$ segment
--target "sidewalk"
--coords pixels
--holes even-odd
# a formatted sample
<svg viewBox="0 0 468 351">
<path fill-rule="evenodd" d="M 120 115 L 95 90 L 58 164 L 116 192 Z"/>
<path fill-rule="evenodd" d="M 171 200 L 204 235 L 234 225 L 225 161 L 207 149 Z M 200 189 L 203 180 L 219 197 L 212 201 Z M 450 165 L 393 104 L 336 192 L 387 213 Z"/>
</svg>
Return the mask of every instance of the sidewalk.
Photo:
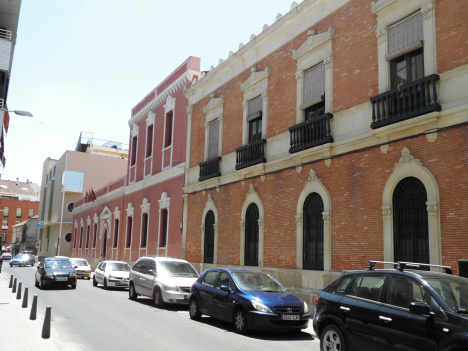
<svg viewBox="0 0 468 351">
<path fill-rule="evenodd" d="M 41 336 L 46 311 L 38 307 L 36 315 L 36 320 L 30 320 L 30 316 L 33 297 L 30 290 L 28 293 L 28 304 L 27 308 L 22 308 L 24 293 L 24 287 L 22 287 L 21 295 L 21 299 L 17 299 L 17 293 L 12 293 L 12 288 L 9 288 L 10 274 L 3 270 L 0 274 L 0 350 L 9 350 L 13 351 L 17 350 L 32 351 L 54 351 L 59 350 L 54 341 L 53 335 L 51 331 L 51 338 L 45 340 Z"/>
</svg>

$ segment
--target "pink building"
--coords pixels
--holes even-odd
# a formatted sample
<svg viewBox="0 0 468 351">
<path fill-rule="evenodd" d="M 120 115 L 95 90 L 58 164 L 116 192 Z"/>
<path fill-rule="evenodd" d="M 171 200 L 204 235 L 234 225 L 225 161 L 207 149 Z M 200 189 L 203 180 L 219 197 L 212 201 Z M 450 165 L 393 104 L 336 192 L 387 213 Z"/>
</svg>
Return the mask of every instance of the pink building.
<svg viewBox="0 0 468 351">
<path fill-rule="evenodd" d="M 185 178 L 186 141 L 187 137 L 187 100 L 183 93 L 200 75 L 200 58 L 190 57 L 133 108 L 129 123 L 130 129 L 128 171 L 126 176 L 117 180 L 111 180 L 105 188 L 90 190 L 89 196 L 77 202 L 73 211 L 73 231 L 71 256 L 89 258 L 92 263 L 103 253 L 107 259 L 123 260 L 132 262 L 145 255 L 182 256 L 183 189 Z"/>
</svg>

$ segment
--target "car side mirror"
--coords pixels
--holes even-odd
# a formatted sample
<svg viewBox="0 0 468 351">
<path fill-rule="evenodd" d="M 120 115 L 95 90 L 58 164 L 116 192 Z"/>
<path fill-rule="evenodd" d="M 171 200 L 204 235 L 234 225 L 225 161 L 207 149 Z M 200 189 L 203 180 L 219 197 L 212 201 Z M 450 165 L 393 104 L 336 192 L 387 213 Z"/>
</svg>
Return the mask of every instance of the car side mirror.
<svg viewBox="0 0 468 351">
<path fill-rule="evenodd" d="M 228 286 L 224 285 L 221 285 L 220 288 L 220 290 L 227 292 L 230 292 L 231 290 Z"/>
<path fill-rule="evenodd" d="M 147 271 L 147 274 L 157 276 L 157 273 L 152 269 L 151 269 Z"/>
<path fill-rule="evenodd" d="M 411 302 L 409 308 L 409 312 L 413 314 L 429 316 L 431 315 L 430 310 L 430 306 L 425 302 Z"/>
<path fill-rule="evenodd" d="M 74 266 L 74 268 L 78 268 L 78 266 Z"/>
</svg>

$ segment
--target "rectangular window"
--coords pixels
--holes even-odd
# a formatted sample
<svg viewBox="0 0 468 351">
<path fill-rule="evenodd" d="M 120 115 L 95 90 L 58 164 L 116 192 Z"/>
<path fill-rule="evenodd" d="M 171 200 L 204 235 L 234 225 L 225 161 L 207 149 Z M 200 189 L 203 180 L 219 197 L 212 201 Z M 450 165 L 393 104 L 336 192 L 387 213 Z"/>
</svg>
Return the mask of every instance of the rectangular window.
<svg viewBox="0 0 468 351">
<path fill-rule="evenodd" d="M 147 158 L 151 156 L 152 155 L 153 143 L 153 125 L 149 125 L 147 129 L 147 139 L 146 152 L 146 156 Z"/>
<path fill-rule="evenodd" d="M 324 63 L 321 63 L 304 71 L 303 96 L 303 101 L 301 107 L 305 114 L 305 121 L 324 114 L 325 110 L 325 67 Z"/>
<path fill-rule="evenodd" d="M 22 214 L 22 210 L 21 208 L 17 208 L 16 213 L 16 218 L 21 218 Z"/>
<path fill-rule="evenodd" d="M 133 223 L 133 217 L 128 217 L 127 222 L 127 233 L 126 244 L 126 248 L 130 248 L 131 246 L 132 227 Z"/>
<path fill-rule="evenodd" d="M 9 215 L 9 207 L 4 207 L 3 214 L 4 217 L 8 217 Z"/>
<path fill-rule="evenodd" d="M 136 164 L 137 150 L 137 136 L 133 137 L 132 142 L 131 159 L 131 166 L 134 166 Z"/>
<path fill-rule="evenodd" d="M 213 158 L 218 157 L 219 135 L 219 121 L 217 118 L 216 120 L 210 123 L 208 132 L 209 136 L 208 145 L 208 160 Z"/>
<path fill-rule="evenodd" d="M 145 212 L 142 216 L 142 225 L 141 240 L 140 247 L 146 247 L 147 245 L 147 241 L 148 223 L 148 214 L 146 213 Z"/>
<path fill-rule="evenodd" d="M 159 247 L 166 247 L 167 243 L 167 239 L 168 219 L 168 213 L 167 209 L 163 209 L 162 211 L 161 209 L 161 231 Z"/>
<path fill-rule="evenodd" d="M 170 112 L 166 114 L 165 137 L 165 147 L 168 147 L 172 145 L 172 139 L 173 119 L 173 111 L 170 111 Z"/>
<path fill-rule="evenodd" d="M 7 220 L 3 220 L 2 223 L 2 229 L 8 229 L 8 222 Z"/>
<path fill-rule="evenodd" d="M 81 227 L 80 230 L 80 235 L 79 248 L 82 248 L 83 238 L 83 227 Z"/>
<path fill-rule="evenodd" d="M 34 215 L 34 209 L 30 209 L 29 212 L 29 218 L 32 218 Z"/>
<path fill-rule="evenodd" d="M 114 238 L 113 247 L 116 248 L 117 248 L 118 242 L 119 226 L 119 220 L 117 219 L 115 219 L 114 226 L 115 226 L 114 231 Z"/>
<path fill-rule="evenodd" d="M 73 248 L 76 248 L 77 238 L 77 229 L 75 229 L 75 233 L 74 238 Z"/>
<path fill-rule="evenodd" d="M 97 224 L 94 224 L 94 229 L 93 244 L 93 248 L 97 247 L 96 246 L 97 238 Z"/>
<path fill-rule="evenodd" d="M 261 96 L 258 96 L 248 102 L 248 108 L 247 121 L 249 124 L 249 143 L 256 141 L 261 139 L 262 135 L 262 118 L 263 100 Z"/>
<path fill-rule="evenodd" d="M 6 233 L 2 233 L 1 236 L 1 242 L 4 243 L 6 242 Z"/>
<path fill-rule="evenodd" d="M 391 76 L 391 88 L 396 89 L 405 84 L 424 78 L 424 67 L 423 50 L 422 48 L 403 55 L 396 58 L 390 62 Z"/>
<path fill-rule="evenodd" d="M 89 248 L 90 234 L 90 227 L 88 224 L 87 228 L 86 243 L 86 248 Z"/>
</svg>

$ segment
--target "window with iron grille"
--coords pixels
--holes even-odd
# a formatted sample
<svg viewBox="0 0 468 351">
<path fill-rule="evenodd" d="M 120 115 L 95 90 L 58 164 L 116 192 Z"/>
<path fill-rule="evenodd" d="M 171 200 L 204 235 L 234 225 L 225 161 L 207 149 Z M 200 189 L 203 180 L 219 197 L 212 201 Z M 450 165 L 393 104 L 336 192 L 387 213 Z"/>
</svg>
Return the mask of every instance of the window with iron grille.
<svg viewBox="0 0 468 351">
<path fill-rule="evenodd" d="M 114 239 L 113 246 L 115 249 L 118 245 L 119 226 L 119 220 L 117 219 L 115 219 L 114 224 Z"/>
<path fill-rule="evenodd" d="M 168 213 L 167 209 L 162 209 L 161 212 L 161 231 L 159 247 L 166 247 L 167 243 L 168 220 Z"/>
<path fill-rule="evenodd" d="M 263 100 L 261 96 L 258 96 L 248 102 L 248 110 L 247 121 L 249 124 L 249 143 L 262 139 L 262 116 Z"/>
<path fill-rule="evenodd" d="M 395 188 L 393 195 L 394 257 L 394 262 L 401 261 L 425 263 L 429 263 L 429 246 L 427 200 L 427 193 L 423 183 L 418 179 L 414 177 L 406 177 L 399 182 Z"/>
<path fill-rule="evenodd" d="M 322 197 L 317 193 L 312 193 L 306 198 L 303 211 L 304 215 L 303 219 L 304 223 L 303 228 L 303 269 L 318 270 L 324 270 L 324 228 L 323 215 L 324 207 Z"/>
<path fill-rule="evenodd" d="M 387 60 L 390 60 L 391 80 L 391 87 L 394 89 L 404 84 L 415 81 L 424 77 L 423 38 L 423 14 L 419 11 L 388 27 L 388 37 Z"/>
<path fill-rule="evenodd" d="M 146 213 L 142 214 L 142 228 L 140 246 L 142 248 L 147 246 L 147 242 L 148 226 L 148 215 L 149 214 Z"/>
<path fill-rule="evenodd" d="M 214 263 L 214 234 L 215 217 L 213 211 L 209 210 L 205 218 L 204 249 L 204 263 Z"/>
<path fill-rule="evenodd" d="M 246 213 L 245 234 L 245 245 L 244 260 L 244 264 L 248 266 L 258 266 L 259 235 L 259 227 L 258 222 L 259 216 L 259 212 L 258 208 L 256 204 L 253 203 L 248 206 Z"/>
<path fill-rule="evenodd" d="M 208 160 L 212 159 L 218 156 L 219 140 L 219 120 L 217 119 L 215 120 L 209 124 L 209 129 L 208 133 L 209 137 L 208 146 Z"/>
<path fill-rule="evenodd" d="M 303 101 L 301 108 L 304 112 L 306 120 L 325 114 L 325 65 L 323 62 L 304 71 L 303 96 Z"/>
<path fill-rule="evenodd" d="M 127 233 L 126 244 L 126 248 L 130 248 L 131 246 L 132 233 L 133 217 L 129 216 L 128 218 L 127 216 Z"/>
<path fill-rule="evenodd" d="M 94 224 L 94 229 L 93 244 L 93 248 L 97 247 L 96 246 L 97 240 L 97 228 L 98 230 L 97 224 Z"/>
</svg>

